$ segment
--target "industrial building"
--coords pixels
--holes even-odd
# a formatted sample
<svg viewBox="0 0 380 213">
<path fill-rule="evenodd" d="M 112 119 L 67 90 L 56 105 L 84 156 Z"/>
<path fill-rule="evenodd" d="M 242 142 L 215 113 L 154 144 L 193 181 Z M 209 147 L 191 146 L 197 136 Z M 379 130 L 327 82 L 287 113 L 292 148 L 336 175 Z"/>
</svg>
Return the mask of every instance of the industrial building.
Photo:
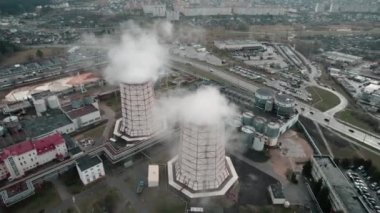
<svg viewBox="0 0 380 213">
<path fill-rule="evenodd" d="M 261 49 L 265 49 L 265 46 L 261 43 L 255 40 L 226 40 L 224 41 L 214 41 L 214 46 L 218 48 L 219 49 L 230 50 L 234 50 L 253 49 L 257 49 L 257 50 Z"/>
<path fill-rule="evenodd" d="M 354 188 L 346 178 L 339 168 L 330 156 L 314 156 L 312 159 L 312 176 L 315 181 L 322 179 L 323 185 L 329 189 L 329 198 L 331 202 L 333 211 L 336 212 L 342 212 L 347 213 L 351 212 L 360 213 L 366 213 L 367 211 L 363 204 L 363 202 L 356 192 Z"/>
<path fill-rule="evenodd" d="M 180 147 L 178 155 L 168 162 L 169 184 L 176 189 L 180 191 L 190 198 L 195 198 L 215 196 L 223 196 L 230 189 L 233 184 L 237 181 L 238 177 L 230 158 L 225 156 L 225 141 L 226 139 L 224 125 L 220 123 L 212 126 L 208 125 L 199 125 L 187 122 L 182 124 L 180 132 Z"/>
<path fill-rule="evenodd" d="M 28 171 L 47 163 L 55 159 L 62 160 L 67 156 L 67 148 L 63 136 L 57 133 L 37 140 L 27 140 L 23 142 L 12 145 L 3 149 L 0 155 L 0 179 L 2 180 L 7 178 L 11 180 L 21 177 Z"/>
<path fill-rule="evenodd" d="M 47 135 L 56 133 L 56 132 L 69 134 L 81 128 L 97 122 L 101 120 L 101 117 L 97 101 L 91 96 L 83 94 L 70 97 L 68 102 L 60 101 L 58 97 L 49 91 L 42 91 L 42 92 L 31 94 L 31 100 L 34 106 L 37 116 L 29 119 L 24 119 L 20 122 L 23 130 L 29 138 L 34 138 L 43 137 Z"/>
<path fill-rule="evenodd" d="M 99 156 L 93 156 L 91 157 L 87 155 L 76 160 L 76 167 L 80 178 L 83 184 L 86 185 L 95 181 L 105 176 L 105 172 L 104 168 L 103 163 Z"/>
<path fill-rule="evenodd" d="M 121 83 L 120 86 L 122 118 L 117 120 L 114 131 L 115 135 L 122 138 L 127 141 L 135 141 L 147 139 L 156 133 L 158 129 L 158 123 L 153 114 L 155 98 L 154 95 L 154 87 L 153 82 L 149 81 L 144 83 L 138 84 L 131 84 Z"/>
<path fill-rule="evenodd" d="M 329 62 L 334 64 L 337 63 L 341 63 L 350 65 L 354 65 L 359 63 L 362 62 L 362 57 L 346 54 L 339 52 L 334 51 L 330 51 L 322 54 L 323 57 Z"/>
<path fill-rule="evenodd" d="M 361 89 L 361 95 L 360 100 L 363 104 L 364 103 L 376 108 L 376 111 L 379 110 L 380 104 L 380 85 L 370 84 Z"/>
<path fill-rule="evenodd" d="M 147 14 L 152 16 L 153 17 L 165 17 L 166 15 L 166 5 L 164 4 L 156 4 L 154 5 L 144 5 L 142 6 L 144 14 Z"/>
<path fill-rule="evenodd" d="M 148 168 L 148 187 L 158 187 L 159 185 L 159 165 L 149 165 Z"/>
<path fill-rule="evenodd" d="M 265 145 L 269 147 L 273 147 L 278 145 L 278 138 L 287 130 L 295 124 L 298 120 L 299 115 L 294 108 L 295 100 L 290 96 L 283 94 L 276 94 L 271 89 L 265 88 L 261 88 L 256 91 L 254 99 L 255 99 L 254 106 L 251 111 L 247 111 L 242 114 L 242 123 L 241 132 L 243 133 L 244 137 L 243 141 L 247 148 L 253 149 L 257 151 L 262 151 Z"/>
</svg>

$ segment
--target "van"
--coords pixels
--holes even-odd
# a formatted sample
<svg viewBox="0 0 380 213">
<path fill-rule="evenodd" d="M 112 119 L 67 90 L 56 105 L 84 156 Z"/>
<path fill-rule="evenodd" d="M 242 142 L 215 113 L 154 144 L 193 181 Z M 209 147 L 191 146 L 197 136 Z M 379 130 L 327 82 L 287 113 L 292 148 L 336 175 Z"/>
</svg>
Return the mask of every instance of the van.
<svg viewBox="0 0 380 213">
<path fill-rule="evenodd" d="M 108 140 L 114 143 L 116 142 L 116 139 L 115 138 L 111 138 Z"/>
</svg>

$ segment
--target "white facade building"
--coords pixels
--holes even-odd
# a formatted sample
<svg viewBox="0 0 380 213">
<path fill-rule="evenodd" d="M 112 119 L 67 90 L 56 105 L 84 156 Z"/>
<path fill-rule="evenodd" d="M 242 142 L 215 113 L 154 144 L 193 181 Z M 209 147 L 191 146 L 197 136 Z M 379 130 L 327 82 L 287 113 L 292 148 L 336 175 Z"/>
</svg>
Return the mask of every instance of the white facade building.
<svg viewBox="0 0 380 213">
<path fill-rule="evenodd" d="M 121 101 L 122 113 L 122 119 L 121 132 L 127 136 L 131 138 L 137 139 L 152 136 L 158 129 L 157 121 L 154 117 L 154 93 L 153 82 L 150 81 L 145 83 L 139 84 L 129 84 L 121 83 L 120 86 Z"/>
<path fill-rule="evenodd" d="M 166 5 L 164 4 L 159 4 L 155 5 L 143 5 L 143 8 L 144 14 L 150 14 L 154 17 L 165 17 L 166 15 Z"/>
<path fill-rule="evenodd" d="M 224 131 L 224 125 L 220 124 L 213 126 L 198 125 L 191 123 L 186 123 L 182 125 L 180 135 L 180 146 L 179 155 L 168 162 L 169 184 L 191 198 L 214 196 L 219 196 L 224 195 L 231 186 L 236 182 L 238 177 L 230 159 L 225 156 L 225 149 L 224 145 L 226 140 Z"/>
<path fill-rule="evenodd" d="M 76 167 L 81 180 L 84 185 L 86 185 L 95 181 L 105 176 L 105 172 L 104 168 L 103 163 L 99 156 L 92 156 L 94 157 L 87 156 L 83 156 L 76 161 Z"/>
<path fill-rule="evenodd" d="M 155 187 L 159 186 L 159 165 L 149 165 L 148 168 L 148 187 Z"/>
<path fill-rule="evenodd" d="M 63 137 L 57 133 L 40 139 L 32 141 L 30 140 L 19 143 L 8 147 L 4 149 L 0 156 L 0 179 L 4 179 L 8 177 L 10 179 L 15 179 L 23 176 L 25 172 L 56 159 L 63 160 L 67 155 L 67 148 Z"/>
</svg>

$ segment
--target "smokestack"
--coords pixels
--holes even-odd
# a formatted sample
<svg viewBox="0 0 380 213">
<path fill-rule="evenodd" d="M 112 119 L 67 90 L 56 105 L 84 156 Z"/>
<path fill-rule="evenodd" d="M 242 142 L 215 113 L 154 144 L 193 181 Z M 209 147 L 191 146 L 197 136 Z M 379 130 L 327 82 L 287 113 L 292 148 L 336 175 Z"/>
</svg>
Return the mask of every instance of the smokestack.
<svg viewBox="0 0 380 213">
<path fill-rule="evenodd" d="M 154 134 L 157 129 L 156 121 L 155 121 L 153 113 L 154 103 L 154 90 L 152 81 L 146 81 L 148 82 L 135 84 L 120 83 L 121 104 L 122 110 L 122 126 L 121 131 L 127 136 L 133 138 L 148 137 Z"/>
<path fill-rule="evenodd" d="M 182 126 L 180 136 L 180 149 L 177 161 L 175 165 L 176 180 L 185 185 L 192 190 L 197 191 L 213 190 L 218 188 L 224 181 L 229 176 L 229 172 L 226 166 L 225 159 L 225 149 L 224 144 L 225 138 L 223 125 L 212 126 L 198 125 L 190 123 L 187 123 Z"/>
<path fill-rule="evenodd" d="M 227 141 L 226 127 L 225 123 L 235 114 L 235 110 L 219 92 L 216 88 L 206 87 L 175 101 L 175 105 L 180 108 L 176 114 L 180 121 L 180 146 L 178 155 L 168 162 L 168 168 L 169 184 L 176 189 L 180 191 L 190 198 L 195 198 L 217 196 L 221 196 L 225 194 L 237 180 L 238 177 L 230 158 L 225 156 L 225 145 Z"/>
</svg>

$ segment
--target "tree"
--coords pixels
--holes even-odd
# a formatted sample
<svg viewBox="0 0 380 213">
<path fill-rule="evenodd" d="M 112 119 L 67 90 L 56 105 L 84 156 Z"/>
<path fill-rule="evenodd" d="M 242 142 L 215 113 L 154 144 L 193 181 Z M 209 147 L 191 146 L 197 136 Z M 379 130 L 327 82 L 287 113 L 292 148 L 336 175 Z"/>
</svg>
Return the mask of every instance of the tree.
<svg viewBox="0 0 380 213">
<path fill-rule="evenodd" d="M 347 169 L 350 167 L 351 163 L 351 161 L 349 159 L 345 158 L 341 160 L 341 164 L 342 168 Z"/>
<path fill-rule="evenodd" d="M 305 177 L 310 178 L 313 176 L 311 175 L 312 169 L 312 165 L 310 160 L 306 162 L 303 166 L 302 173 Z"/>
<path fill-rule="evenodd" d="M 38 49 L 36 52 L 36 56 L 40 58 L 42 58 L 44 54 L 42 50 Z"/>
<path fill-rule="evenodd" d="M 312 185 L 312 190 L 314 193 L 317 198 L 320 193 L 323 183 L 322 179 L 320 178 L 317 182 Z"/>
</svg>

